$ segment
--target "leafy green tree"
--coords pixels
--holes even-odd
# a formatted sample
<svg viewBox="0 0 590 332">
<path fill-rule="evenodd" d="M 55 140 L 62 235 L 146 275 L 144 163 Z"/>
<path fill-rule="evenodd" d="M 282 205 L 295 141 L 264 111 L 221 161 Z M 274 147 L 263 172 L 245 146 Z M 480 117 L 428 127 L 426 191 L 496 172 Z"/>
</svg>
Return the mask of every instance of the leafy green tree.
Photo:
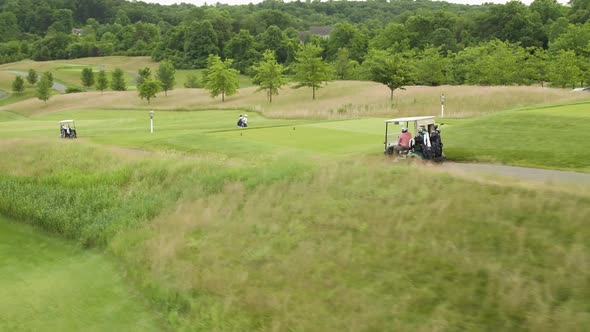
<svg viewBox="0 0 590 332">
<path fill-rule="evenodd" d="M 97 76 L 95 88 L 100 91 L 101 91 L 101 95 L 105 89 L 106 90 L 109 84 L 107 76 L 105 71 L 104 70 L 100 70 Z"/>
<path fill-rule="evenodd" d="M 37 73 L 34 69 L 29 69 L 28 74 L 26 78 L 28 83 L 31 85 L 35 85 L 37 82 L 39 77 Z"/>
<path fill-rule="evenodd" d="M 411 73 L 405 60 L 399 55 L 393 56 L 384 51 L 379 51 L 375 50 L 370 52 L 368 58 L 363 64 L 366 69 L 367 76 L 370 80 L 381 83 L 387 86 L 391 90 L 390 98 L 392 101 L 394 90 L 399 89 L 405 90 L 404 86 L 412 83 Z"/>
<path fill-rule="evenodd" d="M 331 80 L 332 75 L 332 71 L 329 65 L 321 58 L 322 48 L 311 44 L 307 44 L 297 53 L 296 61 L 293 65 L 293 69 L 295 73 L 294 80 L 299 83 L 294 88 L 307 87 L 312 87 L 312 99 L 315 100 L 316 93 L 316 89 L 319 89 L 324 84 Z"/>
<path fill-rule="evenodd" d="M 569 51 L 561 50 L 554 56 L 554 58 L 551 62 L 549 75 L 552 84 L 564 88 L 570 83 L 573 87 L 580 77 L 581 72 L 578 66 L 578 61 L 574 51 L 570 50 Z"/>
<path fill-rule="evenodd" d="M 544 83 L 548 80 L 548 69 L 549 57 L 548 53 L 545 49 L 536 47 L 534 48 L 528 48 L 525 50 L 523 49 L 525 55 L 524 57 L 526 60 L 522 62 L 521 75 L 528 81 L 527 83 L 537 82 L 541 84 L 541 87 L 544 87 Z"/>
<path fill-rule="evenodd" d="M 230 96 L 236 93 L 239 86 L 239 72 L 231 67 L 233 60 L 229 59 L 222 61 L 220 57 L 216 55 L 209 55 L 208 64 L 204 79 L 205 85 L 205 89 L 209 90 L 212 97 L 215 97 L 221 94 L 222 98 L 222 103 L 225 99 L 225 95 Z"/>
<path fill-rule="evenodd" d="M 355 26 L 349 23 L 338 23 L 330 35 L 328 42 L 326 53 L 329 60 L 334 60 L 336 57 L 339 49 L 346 48 L 349 50 L 350 58 L 359 62 L 363 60 L 367 51 L 368 43 L 368 38 L 362 31 Z"/>
<path fill-rule="evenodd" d="M 151 69 L 148 67 L 144 67 L 146 68 L 140 69 L 138 70 L 138 74 L 137 83 L 138 85 L 142 84 L 145 80 L 147 80 L 151 78 Z"/>
<path fill-rule="evenodd" d="M 287 62 L 288 56 L 288 37 L 280 28 L 275 25 L 271 25 L 264 32 L 257 36 L 257 39 L 259 43 L 259 49 L 261 52 L 268 49 L 273 50 L 277 59 L 279 63 L 283 63 Z"/>
<path fill-rule="evenodd" d="M 355 79 L 355 70 L 358 68 L 359 64 L 357 61 L 350 59 L 349 55 L 350 53 L 347 48 L 342 48 L 337 51 L 335 62 L 334 60 L 333 64 L 332 64 L 334 68 L 336 77 L 338 79 L 344 80 Z"/>
<path fill-rule="evenodd" d="M 238 69 L 242 73 L 246 73 L 249 68 L 261 57 L 255 46 L 255 38 L 246 30 L 240 30 L 239 33 L 234 35 L 225 48 L 225 54 L 230 58 L 234 59 L 234 68 Z"/>
<path fill-rule="evenodd" d="M 561 8 L 562 7 L 557 0 L 535 0 L 529 6 L 530 10 L 539 14 L 541 18 L 542 23 L 545 24 L 549 21 L 555 21 L 559 18 L 563 16 Z"/>
<path fill-rule="evenodd" d="M 263 55 L 263 60 L 252 68 L 255 75 L 253 79 L 254 84 L 260 85 L 257 91 L 265 90 L 267 93 L 267 97 L 270 103 L 272 103 L 272 95 L 278 95 L 278 90 L 286 83 L 283 74 L 284 67 L 276 61 L 274 52 L 268 49 Z"/>
<path fill-rule="evenodd" d="M 173 90 L 175 83 L 175 69 L 172 63 L 166 61 L 161 63 L 157 71 L 156 77 L 161 83 L 162 91 L 163 89 L 167 97 L 167 91 Z"/>
<path fill-rule="evenodd" d="M 210 21 L 206 20 L 201 22 L 194 21 L 191 23 L 184 36 L 184 52 L 188 58 L 189 66 L 192 68 L 201 68 L 205 67 L 209 54 L 219 54 L 220 52 L 218 45 L 218 37 Z"/>
<path fill-rule="evenodd" d="M 123 70 L 119 68 L 117 68 L 113 71 L 112 75 L 111 84 L 111 89 L 115 91 L 126 91 L 126 83 Z"/>
<path fill-rule="evenodd" d="M 416 81 L 425 85 L 435 86 L 447 83 L 447 79 L 446 75 L 448 66 L 448 60 L 439 55 L 439 49 L 435 47 L 431 47 L 424 50 L 420 58 L 416 64 L 415 73 Z"/>
<path fill-rule="evenodd" d="M 42 100 L 46 103 L 48 99 L 49 101 L 51 89 L 52 84 L 46 76 L 43 76 L 39 82 L 38 81 L 36 95 L 38 99 Z"/>
<path fill-rule="evenodd" d="M 42 74 L 42 80 L 43 78 L 47 79 L 50 89 L 53 86 L 54 80 L 53 74 L 51 72 L 47 71 Z"/>
<path fill-rule="evenodd" d="M 23 92 L 25 87 L 24 84 L 25 84 L 24 80 L 21 76 L 17 75 L 15 78 L 15 79 L 12 84 L 12 91 L 15 93 L 19 94 Z"/>
<path fill-rule="evenodd" d="M 148 103 L 149 105 L 152 99 L 156 97 L 156 94 L 162 90 L 162 84 L 160 81 L 156 80 L 146 79 L 142 84 L 138 85 L 138 92 L 141 99 L 147 99 Z"/>
<path fill-rule="evenodd" d="M 198 79 L 196 74 L 192 73 L 191 73 L 187 76 L 187 81 L 184 83 L 184 87 L 187 88 L 197 88 L 201 87 L 201 86 Z"/>
<path fill-rule="evenodd" d="M 87 88 L 89 88 L 94 85 L 95 82 L 94 75 L 92 68 L 84 68 L 81 73 L 81 77 L 82 85 Z"/>
</svg>

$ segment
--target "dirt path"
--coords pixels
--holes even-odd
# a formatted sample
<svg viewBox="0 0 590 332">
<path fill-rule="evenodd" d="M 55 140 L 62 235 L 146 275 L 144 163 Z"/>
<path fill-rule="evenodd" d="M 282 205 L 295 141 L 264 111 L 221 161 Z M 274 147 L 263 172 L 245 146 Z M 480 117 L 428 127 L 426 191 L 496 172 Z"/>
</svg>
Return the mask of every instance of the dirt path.
<svg viewBox="0 0 590 332">
<path fill-rule="evenodd" d="M 60 93 L 64 94 L 65 93 L 67 88 L 65 85 L 58 83 L 54 81 L 52 88 Z M 28 72 L 16 71 L 7 71 L 7 72 L 21 76 L 26 78 L 28 76 Z"/>
<path fill-rule="evenodd" d="M 445 162 L 440 166 L 440 170 L 448 172 L 452 174 L 462 174 L 501 177 L 506 179 L 515 178 L 513 179 L 541 182 L 566 183 L 569 184 L 590 185 L 590 174 L 568 171 L 563 171 L 513 166 L 489 164 L 473 163 L 465 163 Z"/>
</svg>

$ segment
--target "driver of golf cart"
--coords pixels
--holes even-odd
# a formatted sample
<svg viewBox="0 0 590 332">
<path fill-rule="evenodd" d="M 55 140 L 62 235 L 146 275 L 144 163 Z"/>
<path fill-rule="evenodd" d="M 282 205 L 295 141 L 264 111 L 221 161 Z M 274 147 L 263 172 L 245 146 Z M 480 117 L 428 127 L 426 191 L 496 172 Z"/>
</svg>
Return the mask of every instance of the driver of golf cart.
<svg viewBox="0 0 590 332">
<path fill-rule="evenodd" d="M 409 150 L 410 146 L 410 142 L 412 138 L 412 134 L 408 131 L 407 127 L 403 127 L 401 131 L 401 133 L 398 137 L 397 145 L 393 147 L 396 154 L 399 154 L 403 152 L 407 152 Z"/>
</svg>

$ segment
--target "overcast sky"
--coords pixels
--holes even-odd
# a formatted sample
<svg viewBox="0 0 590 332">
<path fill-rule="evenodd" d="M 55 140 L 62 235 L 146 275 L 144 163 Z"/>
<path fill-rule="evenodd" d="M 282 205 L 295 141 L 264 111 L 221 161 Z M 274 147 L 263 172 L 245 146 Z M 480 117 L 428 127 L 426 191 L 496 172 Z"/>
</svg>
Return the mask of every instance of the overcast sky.
<svg viewBox="0 0 590 332">
<path fill-rule="evenodd" d="M 146 2 L 157 3 L 167 5 L 177 3 L 181 3 L 181 2 L 194 4 L 199 6 L 206 3 L 210 4 L 214 4 L 218 2 L 232 5 L 254 3 L 258 3 L 263 0 L 208 0 L 210 1 L 202 0 L 142 0 Z M 447 2 L 467 4 L 482 4 L 486 2 L 503 3 L 507 2 L 507 0 L 491 0 L 487 1 L 481 0 L 446 0 Z M 526 4 L 530 4 L 533 0 L 520 0 Z M 557 1 L 563 4 L 568 3 L 568 0 L 559 0 Z"/>
</svg>

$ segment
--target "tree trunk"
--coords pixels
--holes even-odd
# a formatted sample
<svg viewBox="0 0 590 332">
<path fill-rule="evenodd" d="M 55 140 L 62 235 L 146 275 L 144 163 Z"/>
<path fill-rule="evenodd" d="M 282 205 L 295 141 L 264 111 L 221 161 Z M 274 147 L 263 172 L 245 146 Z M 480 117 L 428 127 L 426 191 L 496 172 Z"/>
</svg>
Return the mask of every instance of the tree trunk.
<svg viewBox="0 0 590 332">
<path fill-rule="evenodd" d="M 390 101 L 394 100 L 393 99 L 393 95 L 394 89 L 391 89 L 390 87 L 390 92 L 391 90 L 390 95 Z"/>
<path fill-rule="evenodd" d="M 165 89 L 165 96 L 167 96 L 167 89 Z"/>
<path fill-rule="evenodd" d="M 312 99 L 315 100 L 315 87 L 312 87 Z"/>
<path fill-rule="evenodd" d="M 226 93 L 222 92 L 222 102 L 224 102 L 224 98 L 225 94 Z"/>
<path fill-rule="evenodd" d="M 272 103 L 272 92 L 273 91 L 269 90 L 269 103 Z"/>
</svg>

